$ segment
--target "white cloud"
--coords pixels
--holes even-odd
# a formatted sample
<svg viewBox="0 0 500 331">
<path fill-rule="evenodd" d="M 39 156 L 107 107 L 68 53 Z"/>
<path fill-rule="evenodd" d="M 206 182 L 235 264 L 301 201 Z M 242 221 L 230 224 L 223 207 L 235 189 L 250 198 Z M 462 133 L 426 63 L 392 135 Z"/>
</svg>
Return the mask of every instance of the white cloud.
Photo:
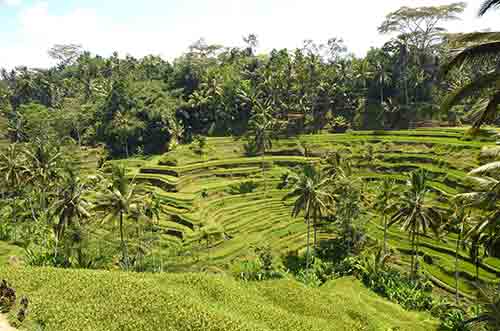
<svg viewBox="0 0 500 331">
<path fill-rule="evenodd" d="M 0 5 L 5 5 L 11 7 L 16 7 L 21 5 L 22 1 L 20 0 L 0 0 Z"/>
<path fill-rule="evenodd" d="M 241 36 L 250 33 L 257 33 L 261 42 L 260 50 L 265 51 L 275 48 L 293 48 L 301 46 L 302 40 L 309 39 L 324 41 L 335 36 L 343 38 L 351 51 L 361 56 L 371 46 L 379 46 L 389 37 L 379 35 L 376 29 L 387 13 L 405 5 L 417 6 L 436 5 L 436 0 L 389 0 L 379 1 L 367 0 L 359 1 L 287 0 L 257 0 L 253 1 L 237 0 L 185 0 L 160 17 L 152 8 L 150 17 L 142 14 L 129 19 L 124 23 L 117 17 L 106 16 L 97 9 L 83 7 L 74 9 L 61 15 L 54 15 L 47 2 L 36 2 L 28 7 L 21 7 L 16 15 L 17 25 L 11 43 L 0 44 L 0 66 L 12 67 L 21 64 L 44 67 L 53 64 L 46 51 L 54 44 L 69 43 L 83 44 L 84 48 L 98 54 L 108 55 L 117 50 L 122 55 L 129 54 L 139 57 L 152 53 L 171 59 L 183 53 L 192 42 L 203 36 L 210 42 L 231 45 L 241 44 Z M 481 18 L 476 17 L 478 1 L 469 1 L 470 5 L 461 22 L 452 22 L 446 25 L 453 32 L 487 29 L 500 30 L 499 12 Z M 21 0 L 0 0 L 0 3 L 19 4 Z M 453 2 L 442 0 L 440 4 Z"/>
</svg>

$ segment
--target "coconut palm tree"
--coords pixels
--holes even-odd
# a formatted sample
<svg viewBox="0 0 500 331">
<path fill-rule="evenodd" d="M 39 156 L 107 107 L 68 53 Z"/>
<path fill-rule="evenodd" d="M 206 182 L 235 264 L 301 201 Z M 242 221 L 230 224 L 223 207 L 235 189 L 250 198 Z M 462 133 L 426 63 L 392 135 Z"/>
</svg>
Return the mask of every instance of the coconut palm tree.
<svg viewBox="0 0 500 331">
<path fill-rule="evenodd" d="M 352 172 L 351 164 L 349 160 L 341 155 L 346 154 L 341 151 L 335 151 L 329 153 L 324 160 L 326 164 L 324 168 L 325 174 L 333 180 L 344 178 L 351 176 Z"/>
<path fill-rule="evenodd" d="M 480 312 L 477 316 L 468 320 L 463 323 L 466 325 L 473 326 L 478 325 L 482 326 L 487 330 L 495 331 L 500 330 L 500 288 L 481 288 L 478 296 L 479 302 L 481 307 Z"/>
<path fill-rule="evenodd" d="M 468 64 L 475 65 L 491 64 L 497 66 L 500 55 L 500 32 L 476 32 L 461 36 L 456 40 L 466 45 L 465 48 L 459 50 L 443 68 L 443 74 L 447 75 L 451 70 Z M 480 91 L 487 91 L 490 89 L 494 89 L 493 93 L 489 98 L 484 107 L 479 107 L 474 114 L 474 128 L 478 128 L 485 123 L 496 118 L 497 109 L 500 102 L 500 93 L 498 89 L 500 82 L 500 72 L 495 68 L 489 72 L 478 76 L 468 83 L 452 92 L 445 100 L 442 106 L 442 110 L 447 112 L 465 98 L 473 95 Z M 485 0 L 480 8 L 479 15 L 482 16 L 490 10 L 499 6 L 500 2 L 497 0 Z"/>
<path fill-rule="evenodd" d="M 111 182 L 100 192 L 96 194 L 95 210 L 103 214 L 104 215 L 103 220 L 119 220 L 119 227 L 122 256 L 122 261 L 128 271 L 129 266 L 128 251 L 124 228 L 124 217 L 130 214 L 134 210 L 139 210 L 138 205 L 142 204 L 143 198 L 136 184 L 129 180 L 126 175 L 126 169 L 122 166 L 113 166 Z"/>
<path fill-rule="evenodd" d="M 392 72 L 380 61 L 375 65 L 376 71 L 377 80 L 379 85 L 380 91 L 380 103 L 382 107 L 384 104 L 384 87 L 388 84 L 390 84 L 392 77 Z"/>
<path fill-rule="evenodd" d="M 382 213 L 384 228 L 383 251 L 384 254 L 387 254 L 387 245 L 388 215 L 390 212 L 390 208 L 395 200 L 398 196 L 397 188 L 394 181 L 390 179 L 384 179 L 381 184 L 378 188 L 378 194 L 376 195 L 374 207 L 381 215 Z"/>
<path fill-rule="evenodd" d="M 316 168 L 312 165 L 306 165 L 301 172 L 294 175 L 292 190 L 282 199 L 296 198 L 292 212 L 292 217 L 297 217 L 303 212 L 307 226 L 306 263 L 306 268 L 309 268 L 310 254 L 310 234 L 311 220 L 315 225 L 327 212 L 333 203 L 333 197 L 326 189 L 327 185 L 331 182 L 331 178 L 323 175 L 321 171 Z M 315 229 L 314 240 L 314 244 L 316 247 L 316 231 Z"/>
<path fill-rule="evenodd" d="M 437 235 L 440 220 L 441 216 L 434 206 L 430 205 L 427 199 L 428 191 L 426 180 L 427 174 L 422 168 L 418 170 L 410 173 L 407 188 L 403 193 L 398 201 L 393 206 L 397 211 L 392 217 L 389 223 L 389 227 L 395 224 L 399 224 L 404 231 L 408 232 L 411 239 L 412 252 L 411 265 L 411 275 L 414 276 L 416 271 L 416 265 L 418 261 L 419 238 L 420 234 L 427 234 L 429 228 Z"/>
<path fill-rule="evenodd" d="M 476 238 L 475 242 L 479 244 L 483 243 L 489 246 L 497 241 L 500 233 L 500 226 L 497 224 L 500 217 L 500 162 L 493 162 L 475 169 L 469 172 L 470 179 L 476 182 L 477 190 L 472 192 L 457 195 L 456 198 L 472 207 L 482 209 L 485 213 L 484 217 L 480 218 L 465 235 L 463 239 Z"/>
<path fill-rule="evenodd" d="M 25 165 L 25 160 L 21 150 L 17 144 L 10 144 L 4 152 L 0 152 L 0 174 L 2 174 L 0 181 L 4 186 L 9 194 L 11 194 L 13 199 L 12 210 L 12 221 L 16 230 L 17 218 L 17 200 L 19 191 L 26 178 L 27 170 L 28 170 Z M 14 239 L 17 240 L 16 235 L 17 231 L 14 229 Z"/>
<path fill-rule="evenodd" d="M 264 188 L 266 191 L 265 168 L 265 155 L 266 151 L 272 148 L 272 139 L 275 133 L 277 122 L 272 115 L 272 109 L 269 102 L 263 103 L 258 100 L 254 100 L 254 113 L 249 122 L 249 129 L 248 133 L 253 140 L 253 144 L 257 152 L 262 155 L 262 174 L 264 178 Z"/>
<path fill-rule="evenodd" d="M 462 245 L 463 237 L 466 231 L 466 228 L 470 220 L 470 212 L 467 213 L 466 209 L 460 202 L 460 200 L 455 200 L 454 206 L 454 210 L 449 221 L 449 225 L 456 228 L 458 231 L 458 236 L 456 241 L 455 254 L 455 296 L 456 304 L 458 304 L 459 298 L 459 251 Z"/>
<path fill-rule="evenodd" d="M 57 215 L 59 220 L 54 229 L 56 241 L 55 250 L 55 255 L 57 255 L 58 244 L 64 236 L 66 227 L 71 226 L 75 221 L 78 222 L 83 219 L 90 218 L 90 213 L 91 205 L 86 196 L 90 192 L 91 186 L 77 174 L 74 169 L 68 166 L 55 201 L 52 207 L 55 215 Z"/>
</svg>

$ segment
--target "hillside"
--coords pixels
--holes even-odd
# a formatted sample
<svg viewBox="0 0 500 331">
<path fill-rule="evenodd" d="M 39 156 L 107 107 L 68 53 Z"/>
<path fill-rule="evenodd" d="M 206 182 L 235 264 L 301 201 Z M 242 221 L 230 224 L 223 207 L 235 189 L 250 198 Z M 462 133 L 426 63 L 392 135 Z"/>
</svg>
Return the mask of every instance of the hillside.
<svg viewBox="0 0 500 331">
<path fill-rule="evenodd" d="M 163 156 L 157 156 L 147 159 L 129 159 L 119 162 L 128 166 L 130 178 L 149 185 L 149 189 L 158 193 L 163 200 L 166 212 L 161 222 L 163 234 L 156 249 L 158 255 L 165 254 L 166 249 L 175 246 L 181 251 L 186 250 L 190 253 L 182 255 L 181 269 L 198 264 L 200 259 L 206 264 L 226 265 L 235 259 L 247 255 L 253 246 L 267 243 L 283 254 L 305 248 L 306 227 L 302 219 L 291 218 L 291 201 L 281 201 L 287 190 L 278 189 L 281 176 L 291 169 L 309 162 L 318 163 L 321 156 L 332 151 L 340 151 L 352 159 L 356 176 L 364 180 L 367 188 L 366 195 L 367 200 L 372 199 L 380 179 L 391 178 L 401 183 L 406 181 L 406 173 L 417 168 L 425 168 L 431 177 L 430 185 L 433 202 L 437 207 L 447 207 L 443 202 L 457 193 L 467 191 L 471 186 L 466 173 L 480 164 L 479 157 L 481 148 L 494 145 L 494 135 L 475 138 L 464 136 L 465 129 L 455 128 L 438 128 L 401 131 L 356 131 L 344 134 L 331 134 L 309 135 L 277 140 L 265 157 L 247 157 L 245 151 L 245 141 L 228 138 L 209 138 L 204 153 L 198 153 L 194 145 L 185 145 Z M 429 257 L 421 266 L 437 285 L 451 291 L 453 283 L 455 237 L 451 235 L 439 241 L 430 237 L 422 239 L 422 252 Z M 474 282 L 475 268 L 465 249 L 460 255 L 461 280 L 460 289 L 464 295 L 472 296 L 475 292 Z M 389 231 L 389 244 L 403 254 L 403 265 L 410 261 L 406 257 L 410 247 L 407 234 L 394 227 Z M 479 270 L 481 279 L 492 280 L 500 275 L 500 259 L 488 258 L 481 263 Z M 382 230 L 378 216 L 369 214 L 368 235 L 374 239 L 382 240 Z M 208 252 L 196 254 L 196 248 L 207 233 L 214 233 L 213 239 L 207 244 Z M 324 241 L 333 236 L 327 226 L 319 234 Z M 177 162 L 176 166 L 159 165 L 166 160 Z M 254 187 L 249 191 L 245 191 L 245 184 L 251 182 Z M 263 174 L 261 167 L 263 161 L 266 169 Z"/>
<path fill-rule="evenodd" d="M 226 276 L 202 274 L 166 274 L 160 275 L 96 271 L 18 268 L 5 268 L 0 268 L 0 277 L 8 279 L 20 294 L 28 296 L 32 305 L 28 324 L 35 330 L 35 322 L 43 326 L 43 331 L 131 330 L 135 331 L 172 330 L 253 330 L 257 331 L 274 330 L 292 331 L 297 330 L 325 331 L 330 330 L 433 330 L 437 325 L 428 314 L 407 312 L 397 305 L 384 300 L 371 292 L 354 279 L 346 278 L 329 282 L 319 289 L 311 289 L 291 280 L 283 280 L 254 283 L 237 282 Z"/>
</svg>

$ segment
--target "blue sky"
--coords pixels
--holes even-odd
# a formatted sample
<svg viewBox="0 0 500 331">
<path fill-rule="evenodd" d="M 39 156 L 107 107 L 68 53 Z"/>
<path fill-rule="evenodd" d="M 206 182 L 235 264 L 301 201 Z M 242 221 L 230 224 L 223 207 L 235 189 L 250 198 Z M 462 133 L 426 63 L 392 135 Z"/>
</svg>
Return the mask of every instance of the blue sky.
<svg viewBox="0 0 500 331">
<path fill-rule="evenodd" d="M 355 1 L 323 0 L 136 0 L 0 0 L 0 66 L 9 68 L 19 65 L 46 67 L 52 64 L 46 50 L 56 43 L 77 43 L 94 53 L 108 55 L 116 50 L 122 55 L 129 54 L 139 57 L 152 53 L 171 59 L 182 54 L 190 44 L 202 37 L 211 42 L 231 46 L 241 45 L 242 36 L 251 33 L 257 33 L 260 43 L 259 51 L 267 51 L 273 48 L 293 48 L 300 47 L 304 39 L 312 39 L 318 42 L 324 42 L 331 37 L 342 37 L 351 52 L 361 56 L 372 46 L 379 46 L 389 37 L 379 35 L 376 30 L 386 14 L 402 6 L 419 6 L 445 4 L 453 2 L 444 0 L 362 0 Z M 481 0 L 471 0 L 462 21 L 445 24 L 449 30 L 455 32 L 489 29 L 500 30 L 500 11 L 479 19 L 475 14 Z"/>
</svg>

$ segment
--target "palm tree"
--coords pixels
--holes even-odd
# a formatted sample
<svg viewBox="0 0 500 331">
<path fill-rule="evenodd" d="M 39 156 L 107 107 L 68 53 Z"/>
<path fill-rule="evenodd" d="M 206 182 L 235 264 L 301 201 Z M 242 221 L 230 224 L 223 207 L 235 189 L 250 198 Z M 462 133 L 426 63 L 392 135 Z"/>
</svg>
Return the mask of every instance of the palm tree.
<svg viewBox="0 0 500 331">
<path fill-rule="evenodd" d="M 0 172 L 3 176 L 0 180 L 8 191 L 12 193 L 13 201 L 12 216 L 14 216 L 12 220 L 16 230 L 17 220 L 17 201 L 19 190 L 26 177 L 27 169 L 24 164 L 24 160 L 23 155 L 17 144 L 10 144 L 4 153 L 0 152 Z M 16 240 L 17 232 L 15 229 L 14 234 L 14 240 Z"/>
<path fill-rule="evenodd" d="M 443 67 L 443 74 L 446 75 L 454 68 L 459 68 L 464 65 L 471 64 L 471 65 L 496 64 L 500 55 L 500 32 L 477 32 L 464 35 L 460 37 L 456 41 L 469 45 L 458 51 L 456 55 Z M 495 90 L 484 107 L 480 107 L 474 114 L 474 128 L 478 128 L 485 123 L 492 120 L 496 117 L 497 108 L 500 103 L 500 93 L 497 88 L 500 81 L 500 72 L 496 68 L 485 74 L 480 75 L 462 87 L 457 89 L 446 98 L 442 106 L 442 110 L 447 112 L 465 98 L 473 95 L 480 91 L 487 91 L 492 88 Z M 497 0 L 485 0 L 480 8 L 479 15 L 481 16 L 490 10 L 499 6 L 500 2 Z"/>
<path fill-rule="evenodd" d="M 416 265 L 418 261 L 419 237 L 421 233 L 425 235 L 430 228 L 437 236 L 438 227 L 440 218 L 440 213 L 436 210 L 434 206 L 430 205 L 427 200 L 427 196 L 428 190 L 426 180 L 426 172 L 422 169 L 410 173 L 407 190 L 401 196 L 400 200 L 396 202 L 394 206 L 398 211 L 393 215 L 389 225 L 400 224 L 402 230 L 407 231 L 411 239 L 412 250 L 413 254 L 411 260 L 411 275 L 414 276 L 416 271 Z"/>
<path fill-rule="evenodd" d="M 310 234 L 311 220 L 316 225 L 318 221 L 322 218 L 330 208 L 333 203 L 333 196 L 324 188 L 331 182 L 331 178 L 323 175 L 321 171 L 316 168 L 312 165 L 306 165 L 300 173 L 294 175 L 292 191 L 286 195 L 283 199 L 284 200 L 294 197 L 296 198 L 292 212 L 292 217 L 296 217 L 303 212 L 307 226 L 307 235 L 306 268 L 309 269 L 310 251 Z M 314 238 L 314 244 L 316 247 L 316 227 L 315 225 Z"/>
<path fill-rule="evenodd" d="M 381 61 L 375 65 L 377 78 L 380 89 L 380 103 L 382 107 L 384 104 L 384 87 L 388 84 L 389 84 L 392 77 L 391 75 L 391 71 L 387 70 L 387 69 Z"/>
<path fill-rule="evenodd" d="M 378 188 L 378 193 L 376 197 L 376 201 L 374 205 L 375 210 L 382 214 L 383 218 L 384 230 L 383 249 L 383 253 L 387 255 L 387 234 L 388 226 L 387 217 L 390 212 L 390 208 L 393 202 L 398 195 L 397 189 L 393 180 L 389 179 L 384 179 L 382 183 Z"/>
<path fill-rule="evenodd" d="M 459 200 L 456 200 L 454 206 L 454 212 L 451 217 L 449 225 L 456 227 L 458 230 L 458 237 L 456 241 L 455 254 L 455 296 L 456 304 L 458 304 L 459 298 L 459 251 L 462 244 L 463 235 L 465 234 L 465 230 L 470 217 L 470 211 L 467 215 L 466 209 L 460 204 Z"/>
<path fill-rule="evenodd" d="M 58 243 L 64 236 L 66 227 L 71 226 L 74 221 L 78 221 L 90 217 L 90 204 L 85 195 L 90 192 L 90 186 L 82 179 L 78 175 L 73 169 L 68 167 L 66 170 L 67 172 L 65 176 L 56 200 L 53 206 L 54 214 L 58 216 L 59 220 L 54 229 L 56 238 L 55 255 L 57 256 Z"/>
<path fill-rule="evenodd" d="M 272 109 L 269 102 L 263 103 L 258 100 L 254 100 L 254 104 L 255 112 L 249 122 L 249 130 L 248 134 L 252 137 L 254 146 L 257 152 L 262 155 L 262 174 L 264 178 L 264 188 L 266 191 L 265 168 L 265 155 L 266 151 L 272 148 L 272 138 L 275 132 L 277 122 L 272 115 Z"/>
<path fill-rule="evenodd" d="M 129 266 L 128 251 L 124 230 L 124 216 L 128 215 L 141 204 L 143 197 L 139 193 L 138 187 L 126 177 L 126 169 L 122 166 L 113 166 L 112 171 L 112 182 L 104 188 L 103 191 L 96 194 L 96 201 L 95 210 L 104 214 L 103 220 L 109 219 L 114 220 L 119 219 L 119 227 L 122 256 L 122 261 L 128 271 Z"/>
<path fill-rule="evenodd" d="M 22 151 L 26 157 L 26 163 L 28 177 L 27 182 L 33 185 L 38 186 L 42 189 L 43 193 L 60 178 L 62 166 L 62 154 L 58 148 L 53 143 L 44 141 L 37 139 L 31 147 Z"/>
<path fill-rule="evenodd" d="M 324 160 L 326 164 L 324 168 L 325 174 L 333 180 L 338 180 L 336 179 L 345 178 L 351 176 L 352 172 L 351 164 L 348 158 L 343 157 L 341 151 L 335 151 L 329 153 Z"/>
<path fill-rule="evenodd" d="M 476 183 L 477 190 L 472 192 L 457 195 L 456 198 L 469 205 L 484 210 L 485 216 L 475 223 L 469 231 L 465 235 L 464 239 L 473 238 L 475 244 L 472 250 L 474 254 L 478 253 L 479 247 L 482 243 L 490 246 L 497 240 L 500 233 L 500 228 L 498 224 L 498 220 L 500 216 L 500 180 L 498 172 L 500 168 L 500 162 L 493 162 L 475 169 L 468 173 L 471 179 Z"/>
<path fill-rule="evenodd" d="M 465 325 L 473 326 L 478 325 L 484 326 L 486 330 L 496 331 L 500 329 L 500 288 L 481 288 L 478 296 L 479 302 L 481 307 L 480 312 L 477 316 L 464 322 Z"/>
</svg>

